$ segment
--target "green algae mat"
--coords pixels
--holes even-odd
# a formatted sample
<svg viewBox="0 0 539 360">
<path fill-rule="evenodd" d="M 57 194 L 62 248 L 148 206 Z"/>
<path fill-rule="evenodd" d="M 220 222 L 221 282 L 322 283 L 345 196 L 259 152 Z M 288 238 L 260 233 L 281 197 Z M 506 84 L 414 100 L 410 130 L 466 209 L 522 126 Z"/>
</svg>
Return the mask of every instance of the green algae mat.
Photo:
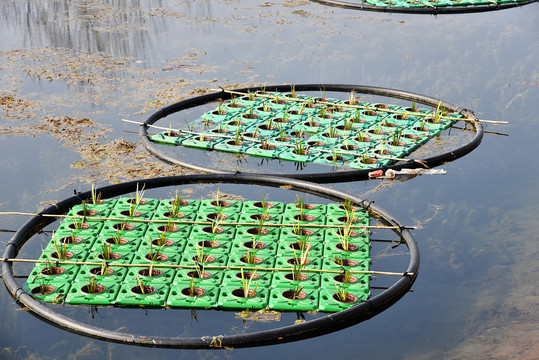
<svg viewBox="0 0 539 360">
<path fill-rule="evenodd" d="M 308 311 L 337 312 L 366 300 L 370 295 L 368 270 L 370 266 L 369 214 L 364 210 L 346 203 L 306 204 L 299 195 L 294 203 L 251 201 L 208 199 L 187 201 L 178 196 L 171 199 L 162 200 L 138 197 L 109 199 L 97 204 L 86 204 L 74 206 L 61 222 L 28 278 L 25 288 L 35 298 L 45 302 L 107 306 L 129 306 L 236 309 L 270 309 L 282 311 Z"/>
<path fill-rule="evenodd" d="M 463 117 L 459 114 L 441 111 L 439 107 L 433 111 L 414 106 L 409 107 L 387 104 L 363 102 L 352 97 L 347 100 L 307 96 L 293 92 L 288 93 L 272 92 L 268 93 L 252 93 L 223 102 L 218 107 L 207 112 L 189 124 L 187 130 L 169 129 L 150 137 L 152 142 L 170 145 L 178 145 L 190 148 L 240 154 L 256 157 L 301 163 L 312 163 L 354 169 L 379 168 L 403 159 L 420 146 Z"/>
</svg>

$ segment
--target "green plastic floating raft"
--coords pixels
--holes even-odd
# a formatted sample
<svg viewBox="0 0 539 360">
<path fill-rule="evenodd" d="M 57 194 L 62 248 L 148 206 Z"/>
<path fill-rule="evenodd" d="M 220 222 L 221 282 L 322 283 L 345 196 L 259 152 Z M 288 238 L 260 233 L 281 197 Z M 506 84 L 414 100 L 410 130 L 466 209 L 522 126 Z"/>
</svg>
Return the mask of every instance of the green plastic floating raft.
<svg viewBox="0 0 539 360">
<path fill-rule="evenodd" d="M 150 137 L 152 142 L 200 149 L 241 154 L 257 157 L 302 163 L 312 163 L 354 169 L 370 169 L 379 168 L 404 158 L 427 141 L 464 117 L 460 114 L 439 110 L 431 111 L 417 107 L 411 108 L 388 104 L 361 102 L 355 99 L 343 100 L 307 96 L 301 94 L 272 92 L 263 94 L 255 93 L 225 101 L 215 109 L 207 112 L 190 124 L 189 130 L 167 130 Z"/>
<path fill-rule="evenodd" d="M 353 9 L 371 11 L 393 12 L 412 13 L 435 14 L 443 14 L 466 13 L 492 11 L 505 9 L 530 4 L 538 0 L 375 0 L 353 1 L 327 0 L 311 0 L 311 1 L 331 6 Z"/>
<path fill-rule="evenodd" d="M 179 198 L 164 200 L 145 198 L 137 204 L 134 198 L 108 199 L 101 204 L 75 205 L 63 220 L 46 248 L 28 278 L 25 288 L 34 298 L 45 302 L 109 306 L 145 306 L 150 307 L 242 309 L 269 309 L 281 311 L 306 311 L 337 312 L 358 304 L 369 297 L 370 264 L 369 215 L 362 207 L 346 210 L 343 204 L 303 204 L 298 197 L 298 203 L 211 200 L 183 200 Z"/>
</svg>

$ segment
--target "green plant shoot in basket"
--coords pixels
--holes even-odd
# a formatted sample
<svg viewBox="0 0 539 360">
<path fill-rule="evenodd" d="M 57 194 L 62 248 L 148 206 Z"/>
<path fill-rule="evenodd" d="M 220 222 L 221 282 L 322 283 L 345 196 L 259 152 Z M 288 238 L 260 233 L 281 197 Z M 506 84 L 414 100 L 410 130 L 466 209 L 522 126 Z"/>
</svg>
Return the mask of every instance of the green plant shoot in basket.
<svg viewBox="0 0 539 360">
<path fill-rule="evenodd" d="M 101 193 L 97 193 L 96 189 L 95 188 L 94 184 L 92 184 L 91 189 L 92 204 L 97 204 L 101 203 Z"/>
<path fill-rule="evenodd" d="M 242 267 L 241 271 L 242 283 L 243 292 L 245 297 L 249 297 L 250 291 L 255 292 L 258 287 L 258 281 L 256 284 L 254 289 L 251 289 L 253 279 L 254 279 L 256 272 L 256 270 L 250 273 L 250 274 L 249 278 L 246 277 Z"/>
</svg>

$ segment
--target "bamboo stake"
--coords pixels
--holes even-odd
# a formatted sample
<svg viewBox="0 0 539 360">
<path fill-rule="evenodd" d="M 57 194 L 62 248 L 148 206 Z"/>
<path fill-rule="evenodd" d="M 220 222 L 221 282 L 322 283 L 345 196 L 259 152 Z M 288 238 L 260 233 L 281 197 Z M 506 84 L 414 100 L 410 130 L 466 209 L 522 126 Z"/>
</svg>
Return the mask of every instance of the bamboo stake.
<svg viewBox="0 0 539 360">
<path fill-rule="evenodd" d="M 165 220 L 153 219 L 139 219 L 128 217 L 124 218 L 104 217 L 96 217 L 65 215 L 43 214 L 20 212 L 0 212 L 0 215 L 12 215 L 35 216 L 39 216 L 57 218 L 75 218 L 80 219 L 84 218 L 96 220 L 120 221 L 126 223 L 134 222 L 143 223 L 161 223 L 175 225 L 187 224 L 200 225 L 211 225 L 215 223 L 211 221 L 172 220 L 172 219 Z M 299 225 L 303 228 L 339 228 L 344 226 L 344 224 L 337 225 L 317 224 L 309 224 L 303 223 Z M 352 225 L 350 227 L 357 228 L 388 229 L 399 229 L 399 227 L 393 226 L 367 225 Z M 240 222 L 219 222 L 219 225 L 234 226 L 258 226 L 260 223 Z M 282 224 L 268 223 L 264 223 L 264 226 L 271 227 L 291 227 L 298 226 L 298 223 Z M 406 229 L 417 229 L 417 227 L 410 226 L 400 227 Z"/>
<path fill-rule="evenodd" d="M 163 127 L 152 125 L 148 125 L 146 126 L 167 130 L 171 130 L 177 132 L 191 134 L 200 135 L 200 133 L 178 129 L 165 128 Z M 419 162 L 419 160 L 412 159 L 406 158 L 401 158 L 389 157 L 381 155 L 375 155 L 376 158 L 393 160 L 396 161 L 415 161 Z M 266 143 L 269 145 L 281 146 L 294 148 L 296 146 L 293 144 L 289 144 L 272 141 Z M 355 157 L 359 157 L 363 154 L 358 154 L 351 151 L 339 150 L 334 152 L 337 154 L 352 155 Z M 260 135 L 259 134 L 258 140 L 242 137 L 242 141 L 247 141 L 259 143 L 263 146 L 265 144 Z M 235 139 L 235 136 L 230 135 L 214 134 L 204 134 L 204 136 L 226 138 Z M 143 125 L 145 123 L 130 120 L 126 119 L 122 119 L 122 121 Z M 317 149 L 315 150 L 326 153 L 333 153 L 333 150 Z"/>
<path fill-rule="evenodd" d="M 74 261 L 56 260 L 58 261 L 25 259 L 7 258 L 0 258 L 0 261 L 27 263 L 38 263 L 74 265 L 84 265 L 101 266 L 105 264 L 108 267 L 142 267 L 165 268 L 173 268 L 196 269 L 200 268 L 197 264 L 191 265 L 167 264 L 158 263 L 156 264 L 128 264 L 110 263 L 96 262 Z M 242 269 L 262 271 L 293 271 L 294 267 L 286 268 L 266 268 L 251 266 L 237 266 L 215 265 L 204 265 L 204 269 L 222 269 L 229 270 Z M 365 271 L 358 270 L 351 273 L 387 275 L 405 276 L 406 275 L 413 275 L 413 273 L 385 272 L 384 271 Z M 344 271 L 338 270 L 310 269 L 304 268 L 302 272 L 332 273 L 340 274 Z"/>
<path fill-rule="evenodd" d="M 429 116 L 433 116 L 434 113 L 428 113 L 410 112 L 395 110 L 386 109 L 366 106 L 359 105 L 345 104 L 337 104 L 328 102 L 320 101 L 314 101 L 315 103 L 324 105 L 344 107 L 360 109 L 380 111 L 383 112 L 399 114 L 416 116 L 425 117 Z M 457 118 L 440 115 L 440 119 L 441 118 L 453 121 L 464 121 L 475 122 L 475 121 L 491 123 L 502 124 L 506 124 L 509 122 L 503 121 L 482 120 L 478 119 L 471 119 L 467 117 L 463 118 Z M 244 93 L 231 90 L 222 89 L 210 89 L 210 91 L 222 91 L 228 93 L 245 96 L 249 95 Z M 308 102 L 312 100 L 305 99 L 287 98 L 287 100 L 298 102 Z M 272 98 L 276 98 L 273 96 L 262 94 L 255 94 L 259 97 Z"/>
</svg>

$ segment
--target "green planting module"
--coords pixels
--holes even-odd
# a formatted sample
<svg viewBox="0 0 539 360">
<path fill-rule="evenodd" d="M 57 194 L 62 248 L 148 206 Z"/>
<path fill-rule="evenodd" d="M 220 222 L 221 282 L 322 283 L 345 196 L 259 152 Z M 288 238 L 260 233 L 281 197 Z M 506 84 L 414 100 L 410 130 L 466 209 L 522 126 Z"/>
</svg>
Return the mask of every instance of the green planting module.
<svg viewBox="0 0 539 360">
<path fill-rule="evenodd" d="M 153 142 L 199 149 L 242 154 L 257 157 L 304 163 L 311 163 L 360 169 L 379 168 L 403 159 L 417 148 L 464 116 L 460 114 L 426 110 L 414 107 L 408 108 L 395 105 L 326 98 L 313 97 L 292 93 L 272 93 L 262 95 L 255 93 L 223 102 L 215 109 L 204 114 L 189 125 L 189 131 L 171 129 L 150 137 Z"/>
<path fill-rule="evenodd" d="M 469 7 L 490 5 L 511 4 L 528 2 L 528 0 L 365 0 L 363 3 L 376 6 L 385 7 L 419 8 L 432 8 L 455 7 Z"/>
<path fill-rule="evenodd" d="M 53 237 L 30 274 L 25 288 L 33 297 L 45 302 L 110 306 L 144 306 L 153 307 L 243 309 L 270 309 L 282 311 L 307 311 L 338 312 L 365 300 L 370 296 L 369 279 L 370 260 L 369 215 L 365 210 L 345 204 L 304 204 L 300 197 L 296 203 L 265 202 L 209 199 L 185 201 L 177 197 L 171 200 L 144 199 L 135 205 L 136 200 L 132 198 L 109 199 L 100 204 L 76 205 L 63 219 Z"/>
</svg>

